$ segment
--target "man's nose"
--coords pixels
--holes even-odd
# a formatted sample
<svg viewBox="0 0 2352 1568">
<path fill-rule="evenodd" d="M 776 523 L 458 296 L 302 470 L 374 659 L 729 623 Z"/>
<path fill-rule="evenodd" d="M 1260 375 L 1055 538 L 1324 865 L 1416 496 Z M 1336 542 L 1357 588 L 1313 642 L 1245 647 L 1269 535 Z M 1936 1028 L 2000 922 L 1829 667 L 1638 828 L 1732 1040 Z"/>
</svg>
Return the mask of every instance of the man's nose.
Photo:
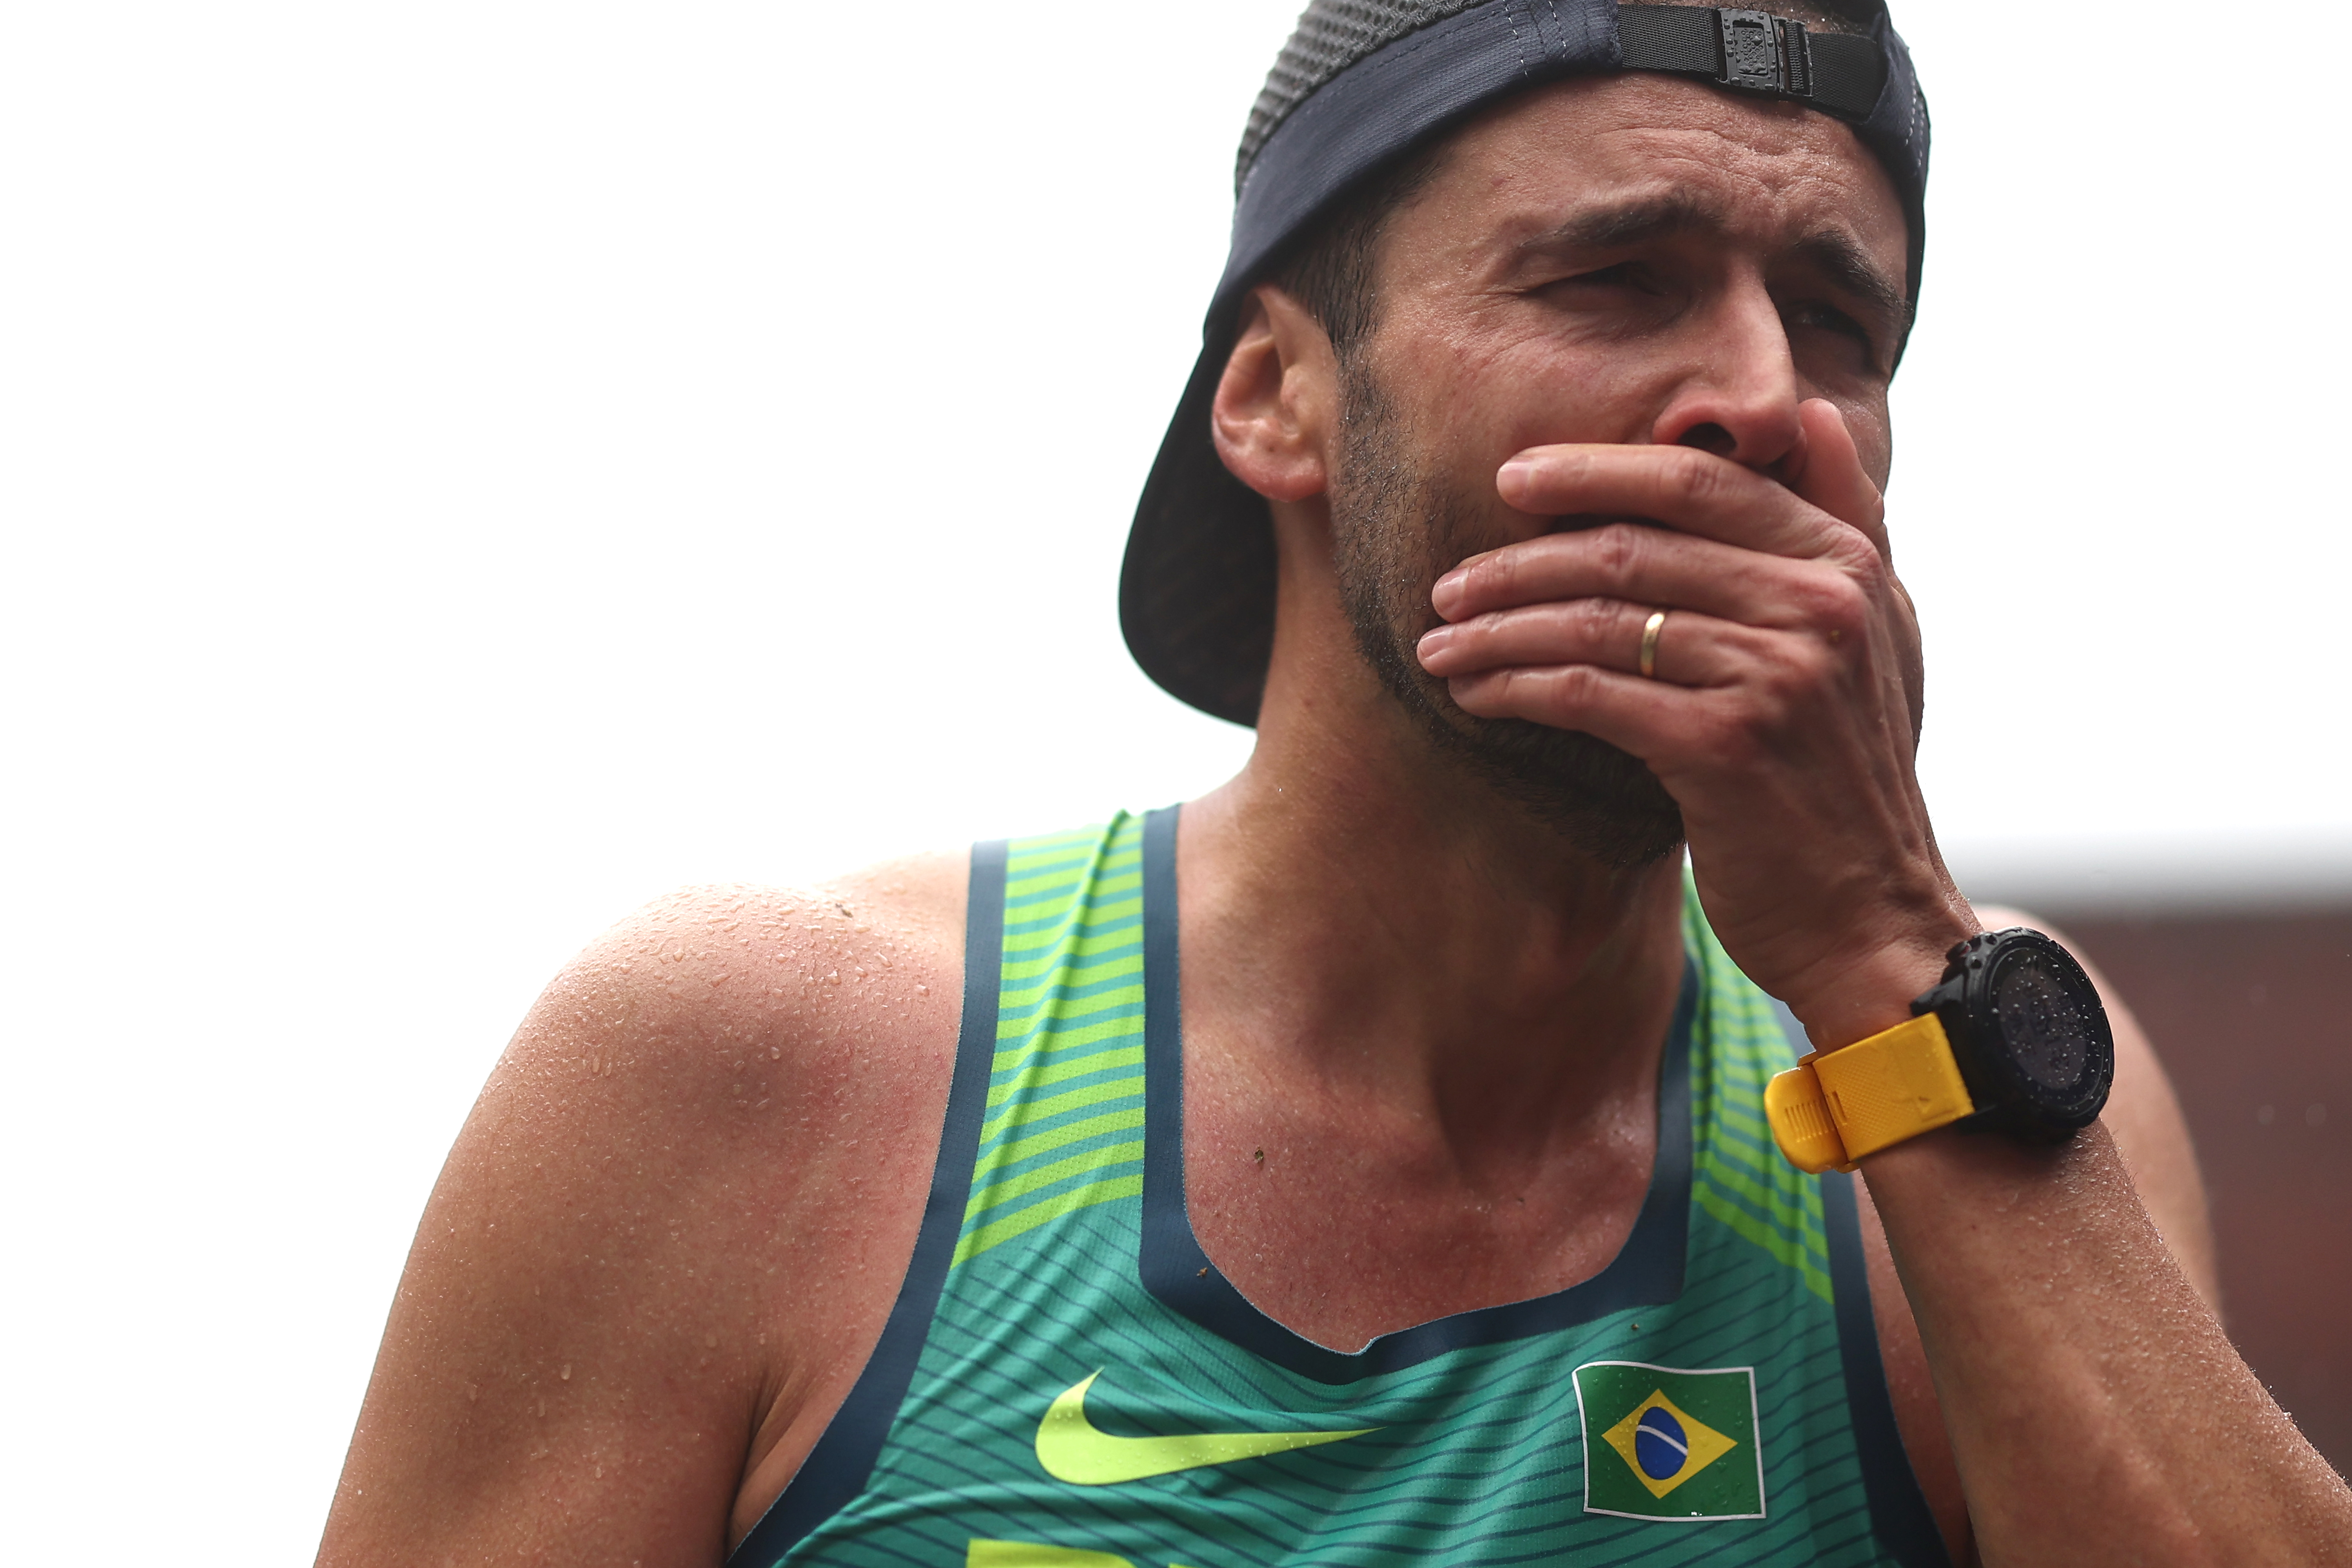
<svg viewBox="0 0 2352 1568">
<path fill-rule="evenodd" d="M 1691 361 L 1684 377 L 1669 396 L 1653 426 L 1652 442 L 1696 447 L 1757 469 L 1767 468 L 1789 454 L 1799 439 L 1800 390 L 1787 331 L 1776 304 L 1759 282 L 1730 291 L 1703 321 L 1691 322 Z"/>
</svg>

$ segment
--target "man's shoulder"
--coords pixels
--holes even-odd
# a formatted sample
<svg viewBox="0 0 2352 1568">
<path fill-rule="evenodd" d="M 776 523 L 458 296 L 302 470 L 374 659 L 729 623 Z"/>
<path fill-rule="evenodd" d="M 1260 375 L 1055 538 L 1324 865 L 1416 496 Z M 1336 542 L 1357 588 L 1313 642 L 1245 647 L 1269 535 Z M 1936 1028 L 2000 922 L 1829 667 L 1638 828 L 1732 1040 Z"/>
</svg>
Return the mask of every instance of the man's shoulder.
<svg viewBox="0 0 2352 1568">
<path fill-rule="evenodd" d="M 655 901 L 600 936 L 548 986 L 520 1028 L 454 1147 L 415 1240 L 354 1450 L 354 1483 L 331 1524 L 328 1560 L 481 1557 L 487 1542 L 622 1533 L 644 1557 L 683 1541 L 717 1561 L 719 1522 L 741 1503 L 746 1411 L 761 1425 L 751 1461 L 798 1462 L 802 1415 L 837 1397 L 870 1350 L 918 1233 L 954 1060 L 960 1006 L 963 858 L 950 854 L 895 862 L 804 890 L 744 886 L 687 888 Z M 604 1479 L 624 1433 L 631 1451 L 620 1486 Z"/>
<path fill-rule="evenodd" d="M 633 1008 L 642 1017 L 752 1031 L 846 1016 L 902 1001 L 961 966 L 969 852 L 908 856 L 801 889 L 741 883 L 682 887 L 647 904 L 600 936 L 557 978 L 556 988 Z"/>
<path fill-rule="evenodd" d="M 937 1073 L 950 1063 L 960 1005 L 967 853 L 908 856 L 804 889 L 735 884 L 683 887 L 638 910 L 594 940 L 545 989 L 501 1063 L 492 1084 L 555 1113 L 656 1114 L 716 1133 L 805 1116 L 813 1102 L 866 1097 Z"/>
</svg>

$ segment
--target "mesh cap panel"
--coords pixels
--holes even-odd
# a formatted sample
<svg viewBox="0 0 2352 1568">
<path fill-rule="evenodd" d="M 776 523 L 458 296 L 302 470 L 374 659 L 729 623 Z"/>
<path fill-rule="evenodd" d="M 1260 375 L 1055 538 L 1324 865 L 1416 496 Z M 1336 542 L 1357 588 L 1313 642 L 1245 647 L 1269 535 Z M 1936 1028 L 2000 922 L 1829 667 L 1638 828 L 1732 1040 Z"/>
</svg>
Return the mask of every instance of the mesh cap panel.
<svg viewBox="0 0 2352 1568">
<path fill-rule="evenodd" d="M 1235 180 L 1237 190 L 1265 142 L 1295 108 L 1323 84 L 1357 61 L 1401 37 L 1469 8 L 1481 0 L 1312 0 L 1279 55 L 1250 113 L 1236 161 Z"/>
</svg>

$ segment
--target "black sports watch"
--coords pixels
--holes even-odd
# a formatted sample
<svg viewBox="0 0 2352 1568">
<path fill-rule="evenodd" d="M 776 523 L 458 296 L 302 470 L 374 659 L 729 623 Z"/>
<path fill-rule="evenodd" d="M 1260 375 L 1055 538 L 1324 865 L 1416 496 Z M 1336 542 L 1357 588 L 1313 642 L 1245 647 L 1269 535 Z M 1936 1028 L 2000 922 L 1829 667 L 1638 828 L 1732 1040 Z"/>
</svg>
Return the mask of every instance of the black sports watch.
<svg viewBox="0 0 2352 1568">
<path fill-rule="evenodd" d="M 1812 1053 L 1767 1084 L 1767 1116 L 1783 1154 L 1802 1170 L 1846 1169 L 1866 1155 L 1939 1127 L 1963 1122 L 2042 1141 L 2062 1142 L 2095 1119 L 2106 1101 L 2114 1069 L 2113 1035 L 2101 999 L 2084 970 L 2062 945 L 2041 932 L 2019 928 L 1976 935 L 1952 948 L 1940 983 L 1913 1001 L 1909 1021 L 1836 1050 Z"/>
<path fill-rule="evenodd" d="M 1973 936 L 1951 949 L 1941 982 L 1910 1004 L 1914 1015 L 1934 1014 L 1941 1022 L 1982 1124 L 2014 1133 L 2062 1141 L 2096 1119 L 2107 1100 L 2114 1070 L 2113 1033 L 2097 990 L 2079 963 L 2057 941 L 2029 928 L 2016 928 Z"/>
</svg>

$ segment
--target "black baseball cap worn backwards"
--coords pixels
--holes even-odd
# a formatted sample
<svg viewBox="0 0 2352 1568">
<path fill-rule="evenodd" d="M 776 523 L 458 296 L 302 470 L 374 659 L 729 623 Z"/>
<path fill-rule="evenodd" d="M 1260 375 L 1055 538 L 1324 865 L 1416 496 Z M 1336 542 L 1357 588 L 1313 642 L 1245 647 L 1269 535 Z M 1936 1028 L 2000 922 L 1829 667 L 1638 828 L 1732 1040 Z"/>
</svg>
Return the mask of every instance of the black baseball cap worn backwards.
<svg viewBox="0 0 2352 1568">
<path fill-rule="evenodd" d="M 1120 584 L 1121 626 L 1133 657 L 1157 684 L 1192 706 L 1242 725 L 1255 722 L 1270 657 L 1275 616 L 1276 552 L 1267 504 L 1225 469 L 1213 445 L 1209 416 L 1245 294 L 1289 242 L 1360 181 L 1486 103 L 1528 86 L 1577 74 L 1646 70 L 1680 74 L 1738 91 L 1794 100 L 1848 122 L 1887 170 L 1905 205 L 1909 241 L 1908 288 L 1916 306 L 1923 253 L 1930 122 L 1907 53 L 1879 0 L 1816 0 L 1830 15 L 1853 16 L 1856 33 L 1823 32 L 1762 11 L 1663 5 L 1618 6 L 1613 0 L 1311 0 L 1254 108 L 1237 161 L 1237 200 L 1228 263 L 1207 313 L 1203 348 L 1144 488 L 1129 539 Z"/>
</svg>

